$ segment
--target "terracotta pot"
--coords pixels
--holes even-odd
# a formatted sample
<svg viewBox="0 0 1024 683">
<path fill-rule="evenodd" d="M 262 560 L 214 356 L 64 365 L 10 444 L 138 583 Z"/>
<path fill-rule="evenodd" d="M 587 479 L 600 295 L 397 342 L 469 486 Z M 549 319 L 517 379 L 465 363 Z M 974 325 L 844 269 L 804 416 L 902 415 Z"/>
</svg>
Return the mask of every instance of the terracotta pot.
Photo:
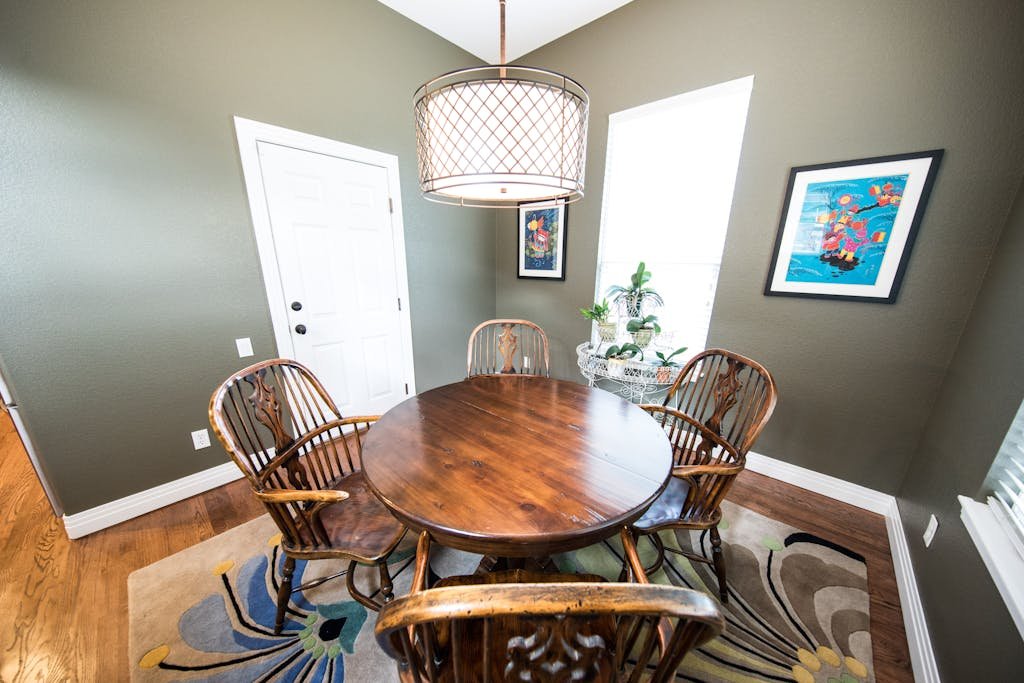
<svg viewBox="0 0 1024 683">
<path fill-rule="evenodd" d="M 656 377 L 656 381 L 660 383 L 668 383 L 671 375 L 671 366 L 662 366 L 657 369 Z"/>
</svg>

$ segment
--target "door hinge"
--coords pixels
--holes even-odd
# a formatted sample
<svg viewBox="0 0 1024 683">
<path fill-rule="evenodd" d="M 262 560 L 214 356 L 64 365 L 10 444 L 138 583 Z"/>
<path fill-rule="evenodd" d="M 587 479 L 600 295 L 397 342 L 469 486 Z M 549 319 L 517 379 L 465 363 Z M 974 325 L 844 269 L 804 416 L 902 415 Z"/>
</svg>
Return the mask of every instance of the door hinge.
<svg viewBox="0 0 1024 683">
<path fill-rule="evenodd" d="M 408 383 L 405 383 L 405 394 L 408 395 L 409 393 Z"/>
<path fill-rule="evenodd" d="M 389 197 L 388 199 L 389 205 L 389 211 L 392 215 L 394 212 L 394 208 L 393 199 Z"/>
<path fill-rule="evenodd" d="M 402 309 L 401 299 L 400 296 L 397 300 L 398 304 L 398 310 L 401 311 Z"/>
</svg>

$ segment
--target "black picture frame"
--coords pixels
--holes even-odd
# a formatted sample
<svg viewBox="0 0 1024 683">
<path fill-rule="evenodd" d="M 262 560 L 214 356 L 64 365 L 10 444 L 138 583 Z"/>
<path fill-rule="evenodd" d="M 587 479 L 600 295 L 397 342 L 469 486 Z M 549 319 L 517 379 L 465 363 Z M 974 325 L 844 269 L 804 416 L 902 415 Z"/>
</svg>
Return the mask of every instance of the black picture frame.
<svg viewBox="0 0 1024 683">
<path fill-rule="evenodd" d="M 797 167 L 791 169 L 764 292 L 765 296 L 782 296 L 892 304 L 896 300 L 934 183 L 944 150 L 933 150 Z M 862 201 L 874 202 L 862 207 Z"/>
<path fill-rule="evenodd" d="M 517 238 L 517 279 L 565 281 L 566 277 L 567 245 L 567 235 L 569 208 L 567 200 L 563 199 L 523 202 L 518 203 Z M 541 250 L 550 253 L 550 265 L 546 264 L 547 256 L 535 256 Z M 541 224 L 537 225 L 539 219 Z"/>
</svg>

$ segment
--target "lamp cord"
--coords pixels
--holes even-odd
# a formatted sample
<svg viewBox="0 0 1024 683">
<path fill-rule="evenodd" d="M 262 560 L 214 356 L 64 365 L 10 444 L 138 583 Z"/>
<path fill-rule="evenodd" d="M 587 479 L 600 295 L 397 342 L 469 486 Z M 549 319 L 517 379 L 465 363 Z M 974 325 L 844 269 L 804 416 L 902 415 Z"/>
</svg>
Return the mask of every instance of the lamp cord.
<svg viewBox="0 0 1024 683">
<path fill-rule="evenodd" d="M 499 0 L 500 12 L 500 59 L 499 64 L 504 66 L 506 62 L 506 0 Z M 506 70 L 501 67 L 499 75 L 500 78 L 506 78 Z"/>
</svg>

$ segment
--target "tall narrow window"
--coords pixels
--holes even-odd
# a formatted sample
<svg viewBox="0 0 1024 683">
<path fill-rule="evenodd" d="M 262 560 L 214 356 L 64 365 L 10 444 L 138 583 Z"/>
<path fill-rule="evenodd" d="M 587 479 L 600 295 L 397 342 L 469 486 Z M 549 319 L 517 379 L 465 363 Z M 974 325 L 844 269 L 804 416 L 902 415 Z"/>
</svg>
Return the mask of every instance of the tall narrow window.
<svg viewBox="0 0 1024 683">
<path fill-rule="evenodd" d="M 653 274 L 650 284 L 666 301 L 657 314 L 663 330 L 660 344 L 688 347 L 686 358 L 705 348 L 728 222 L 753 79 L 753 75 L 622 111 L 610 115 L 596 297 L 599 302 L 613 284 L 629 285 L 629 276 L 642 260 Z"/>
</svg>

